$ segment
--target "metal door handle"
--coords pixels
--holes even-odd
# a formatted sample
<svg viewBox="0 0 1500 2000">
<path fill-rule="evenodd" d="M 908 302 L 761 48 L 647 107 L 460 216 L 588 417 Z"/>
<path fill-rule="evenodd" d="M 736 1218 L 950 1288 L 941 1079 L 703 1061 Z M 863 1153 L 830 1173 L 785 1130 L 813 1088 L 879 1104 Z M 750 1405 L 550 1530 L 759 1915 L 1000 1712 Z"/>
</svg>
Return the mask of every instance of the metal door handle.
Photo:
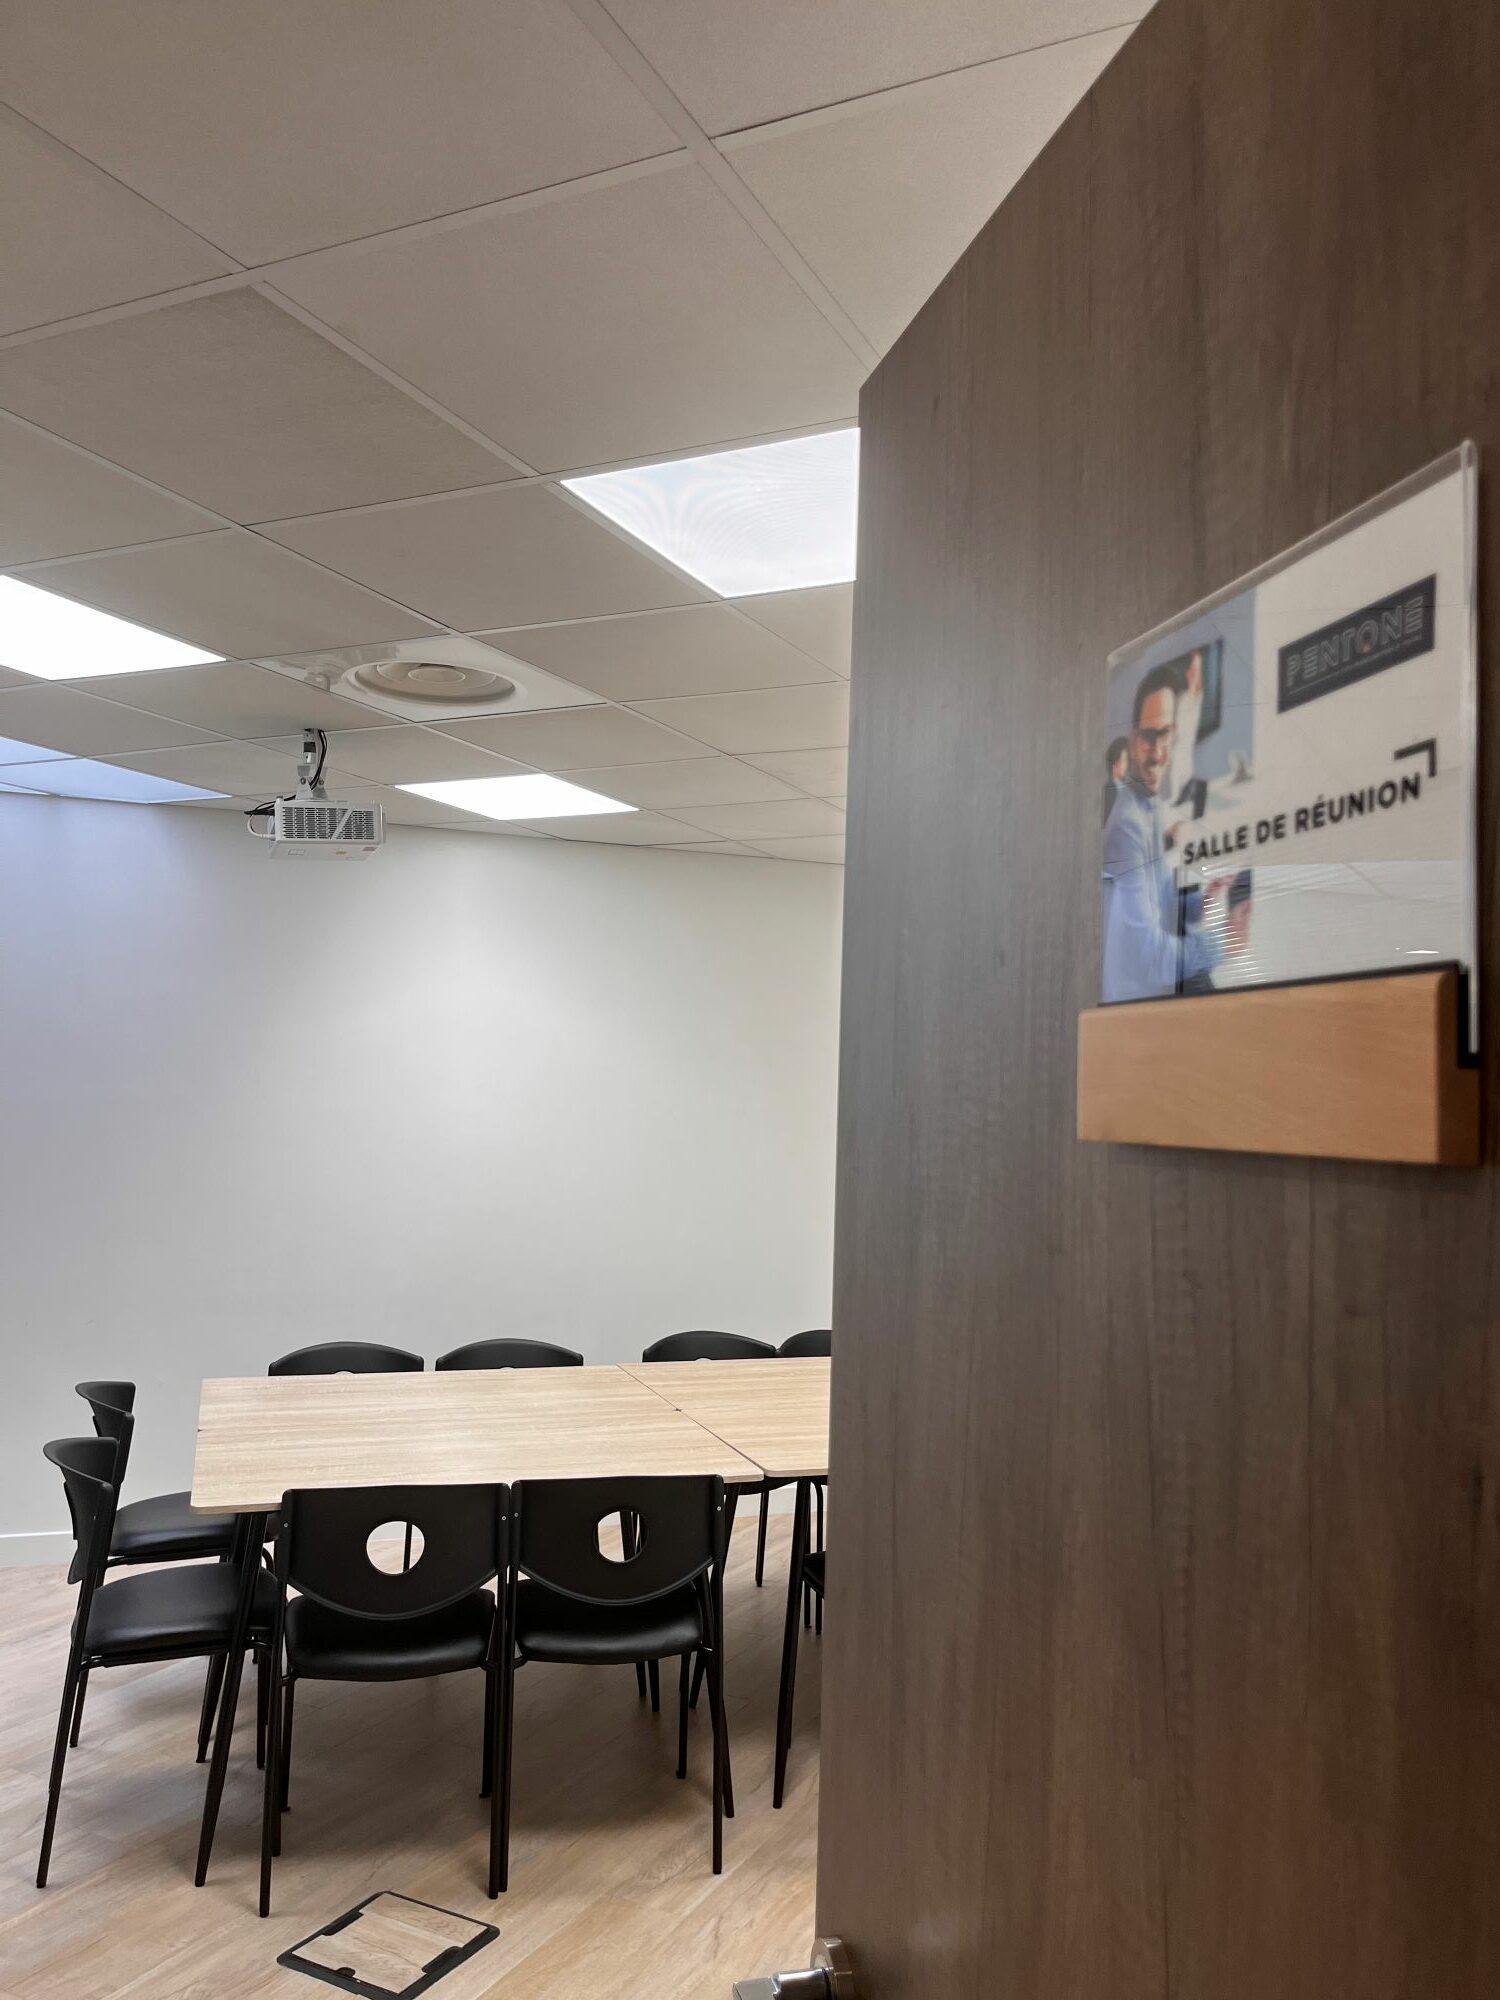
<svg viewBox="0 0 1500 2000">
<path fill-rule="evenodd" d="M 813 1952 L 811 1968 L 779 1973 L 770 1977 L 739 1981 L 733 1989 L 733 2000 L 857 2000 L 857 1991 L 847 1952 L 839 1939 L 818 1939 Z"/>
</svg>

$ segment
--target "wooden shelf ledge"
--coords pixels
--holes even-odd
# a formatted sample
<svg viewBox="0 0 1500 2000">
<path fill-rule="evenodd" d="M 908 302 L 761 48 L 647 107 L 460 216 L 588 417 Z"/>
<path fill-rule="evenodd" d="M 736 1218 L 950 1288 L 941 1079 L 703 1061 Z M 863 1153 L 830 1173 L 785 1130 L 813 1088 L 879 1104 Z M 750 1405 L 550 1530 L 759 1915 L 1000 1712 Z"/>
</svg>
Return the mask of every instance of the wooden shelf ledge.
<svg viewBox="0 0 1500 2000">
<path fill-rule="evenodd" d="M 1475 1165 L 1480 1161 L 1478 1068 L 1460 1063 L 1460 976 L 1451 968 L 1105 1007 L 1081 1014 L 1078 1032 L 1077 1128 L 1079 1140 L 1435 1165 Z"/>
</svg>

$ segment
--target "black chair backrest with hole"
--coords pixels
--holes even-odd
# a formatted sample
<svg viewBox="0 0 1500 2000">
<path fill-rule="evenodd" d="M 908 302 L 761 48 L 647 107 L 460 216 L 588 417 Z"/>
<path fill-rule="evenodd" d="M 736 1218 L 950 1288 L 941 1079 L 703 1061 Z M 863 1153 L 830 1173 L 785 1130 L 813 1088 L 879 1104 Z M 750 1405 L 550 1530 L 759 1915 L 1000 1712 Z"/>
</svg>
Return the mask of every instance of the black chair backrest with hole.
<svg viewBox="0 0 1500 2000">
<path fill-rule="evenodd" d="M 722 1561 L 725 1517 L 724 1486 L 718 1477 L 620 1477 L 522 1483 L 515 1488 L 517 1563 L 529 1577 L 566 1596 L 597 1605 L 641 1604 L 701 1578 Z M 618 1561 L 601 1552 L 599 1528 L 624 1513 L 635 1522 L 634 1553 Z"/>
<path fill-rule="evenodd" d="M 425 1368 L 424 1357 L 389 1346 L 362 1342 L 328 1342 L 292 1351 L 269 1364 L 267 1372 L 270 1376 L 309 1376 L 313 1375 L 418 1372 Z"/>
<path fill-rule="evenodd" d="M 95 1436 L 50 1441 L 43 1448 L 45 1457 L 61 1471 L 76 1546 L 67 1581 L 81 1585 L 79 1617 L 86 1623 L 88 1604 L 106 1571 L 118 1498 L 116 1470 L 123 1443 L 112 1436 Z M 132 1420 L 126 1413 L 123 1448 L 128 1452 L 128 1434 Z"/>
<path fill-rule="evenodd" d="M 777 1351 L 779 1356 L 789 1358 L 826 1358 L 831 1356 L 832 1334 L 830 1329 L 810 1329 L 793 1335 L 781 1343 Z"/>
<path fill-rule="evenodd" d="M 284 1495 L 276 1546 L 277 1581 L 334 1610 L 365 1618 L 390 1620 L 414 1618 L 443 1609 L 501 1575 L 506 1568 L 511 1495 L 505 1486 L 398 1487 L 300 1491 Z M 377 1528 L 409 1524 L 422 1535 L 422 1547 L 407 1569 L 384 1570 L 374 1562 L 368 1546 Z"/>
<path fill-rule="evenodd" d="M 775 1357 L 776 1349 L 772 1344 L 746 1336 L 718 1331 L 700 1330 L 683 1332 L 663 1337 L 645 1349 L 642 1355 L 642 1363 L 712 1360 L 732 1360 Z"/>
<path fill-rule="evenodd" d="M 476 1341 L 456 1348 L 437 1358 L 434 1364 L 435 1371 L 560 1367 L 583 1366 L 582 1353 L 545 1341 L 516 1338 L 496 1338 Z"/>
</svg>

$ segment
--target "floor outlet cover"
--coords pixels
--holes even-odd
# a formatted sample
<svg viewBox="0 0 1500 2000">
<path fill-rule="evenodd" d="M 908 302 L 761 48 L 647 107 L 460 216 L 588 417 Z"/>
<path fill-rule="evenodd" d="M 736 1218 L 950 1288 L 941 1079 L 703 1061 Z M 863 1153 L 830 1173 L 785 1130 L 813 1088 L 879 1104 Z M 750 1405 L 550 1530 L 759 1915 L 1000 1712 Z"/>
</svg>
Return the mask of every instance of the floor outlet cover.
<svg viewBox="0 0 1500 2000">
<path fill-rule="evenodd" d="M 369 2000 L 415 2000 L 498 1936 L 497 1928 L 392 1892 L 378 1892 L 280 1956 L 277 1963 Z"/>
</svg>

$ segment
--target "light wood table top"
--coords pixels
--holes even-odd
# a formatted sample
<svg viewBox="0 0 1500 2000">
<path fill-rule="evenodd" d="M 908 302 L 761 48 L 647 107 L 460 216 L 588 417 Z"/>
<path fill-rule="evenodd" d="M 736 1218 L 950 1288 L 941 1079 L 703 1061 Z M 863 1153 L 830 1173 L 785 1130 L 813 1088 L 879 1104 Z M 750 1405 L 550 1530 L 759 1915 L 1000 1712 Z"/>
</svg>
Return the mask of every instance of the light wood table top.
<svg viewBox="0 0 1500 2000">
<path fill-rule="evenodd" d="M 618 1367 L 210 1379 L 203 1383 L 191 1499 L 196 1510 L 259 1514 L 277 1509 L 285 1490 L 407 1484 L 457 1484 L 620 1475 L 719 1475 L 732 1484 L 755 1484 L 762 1476 L 758 1465 Z"/>
<path fill-rule="evenodd" d="M 707 1429 L 774 1478 L 825 1477 L 828 1469 L 831 1362 L 828 1358 L 779 1358 L 721 1361 L 628 1364 L 622 1371 Z"/>
</svg>

